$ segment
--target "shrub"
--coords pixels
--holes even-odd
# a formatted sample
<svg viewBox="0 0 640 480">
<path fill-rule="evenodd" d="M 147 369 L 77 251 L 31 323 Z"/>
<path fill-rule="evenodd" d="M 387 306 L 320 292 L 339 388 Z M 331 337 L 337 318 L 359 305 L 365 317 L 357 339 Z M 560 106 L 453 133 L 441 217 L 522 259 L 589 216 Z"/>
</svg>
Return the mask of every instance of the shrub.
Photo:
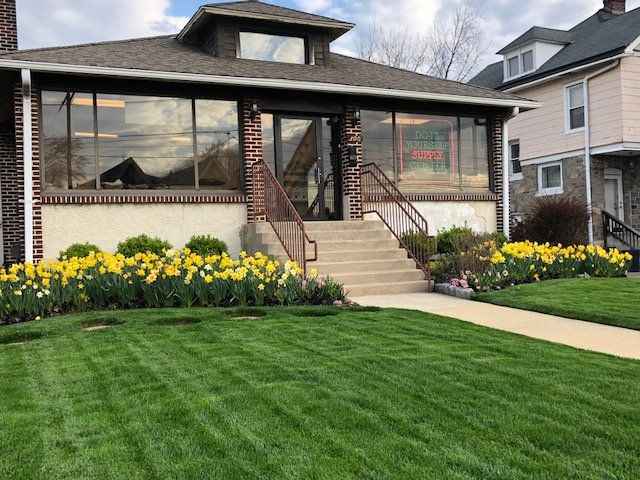
<svg viewBox="0 0 640 480">
<path fill-rule="evenodd" d="M 302 270 L 293 262 L 282 264 L 259 253 L 251 257 L 244 255 L 238 260 L 231 259 L 227 254 L 206 258 L 193 253 L 171 251 L 161 256 L 151 253 L 129 257 L 105 252 L 91 253 L 88 257 L 52 262 L 15 264 L 7 270 L 0 268 L 0 321 L 7 323 L 30 320 L 49 315 L 90 310 L 146 308 L 255 306 L 271 305 L 340 304 L 345 298 L 344 286 L 328 278 L 319 278 L 313 270 L 310 277 L 305 277 Z"/>
<path fill-rule="evenodd" d="M 536 199 L 530 210 L 525 216 L 522 223 L 514 229 L 513 236 L 514 241 L 524 241 L 528 240 L 533 242 L 568 245 L 577 245 L 586 243 L 588 239 L 588 230 L 589 214 L 586 202 L 573 195 L 561 195 L 557 196 L 540 197 Z"/>
<path fill-rule="evenodd" d="M 119 243 L 116 251 L 126 257 L 132 257 L 139 253 L 151 253 L 157 255 L 162 255 L 173 247 L 169 242 L 157 238 L 152 238 L 144 234 L 135 237 L 131 237 Z"/>
<path fill-rule="evenodd" d="M 413 233 L 406 233 L 401 236 L 402 240 L 418 259 L 426 259 L 426 254 L 435 254 L 437 251 L 437 240 L 433 237 L 427 237 L 420 233 L 417 232 Z"/>
<path fill-rule="evenodd" d="M 208 235 L 192 236 L 190 240 L 184 247 L 202 256 L 217 255 L 228 252 L 228 248 L 225 242 Z"/>
<path fill-rule="evenodd" d="M 445 229 L 438 231 L 437 240 L 439 254 L 461 253 L 470 251 L 475 247 L 483 244 L 487 242 L 494 242 L 498 247 L 507 242 L 507 238 L 500 232 L 490 233 L 477 233 L 467 226 L 463 227 L 454 226 L 447 230 Z"/>
<path fill-rule="evenodd" d="M 69 259 L 75 257 L 79 258 L 83 258 L 89 256 L 91 252 L 97 253 L 101 251 L 99 247 L 93 244 L 88 243 L 77 243 L 73 244 L 66 249 L 60 252 L 58 257 L 60 261 L 65 258 Z"/>
</svg>

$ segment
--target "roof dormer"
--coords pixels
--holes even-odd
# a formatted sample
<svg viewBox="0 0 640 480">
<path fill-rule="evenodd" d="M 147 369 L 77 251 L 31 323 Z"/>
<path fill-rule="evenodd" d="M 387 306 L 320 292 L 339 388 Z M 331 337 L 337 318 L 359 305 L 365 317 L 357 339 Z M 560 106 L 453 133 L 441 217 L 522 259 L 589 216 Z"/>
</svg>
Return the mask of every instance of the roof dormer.
<svg viewBox="0 0 640 480">
<path fill-rule="evenodd" d="M 227 59 L 238 59 L 326 66 L 330 65 L 329 43 L 354 28 L 353 24 L 317 15 L 306 13 L 253 0 L 233 2 L 202 5 L 177 38 L 186 43 L 199 45 L 214 56 Z"/>
<path fill-rule="evenodd" d="M 498 54 L 503 55 L 503 76 L 504 82 L 526 75 L 533 73 L 566 46 L 571 43 L 572 36 L 571 32 L 539 27 L 534 27 L 499 51 Z"/>
</svg>

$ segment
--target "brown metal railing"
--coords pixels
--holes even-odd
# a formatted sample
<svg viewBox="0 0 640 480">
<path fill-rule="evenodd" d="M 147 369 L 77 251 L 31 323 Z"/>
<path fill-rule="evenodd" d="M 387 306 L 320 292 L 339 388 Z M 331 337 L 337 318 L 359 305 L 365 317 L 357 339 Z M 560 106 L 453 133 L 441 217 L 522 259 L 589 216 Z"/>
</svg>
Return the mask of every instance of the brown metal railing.
<svg viewBox="0 0 640 480">
<path fill-rule="evenodd" d="M 307 274 L 307 262 L 316 261 L 318 257 L 316 241 L 310 239 L 305 230 L 305 224 L 284 190 L 264 161 L 262 160 L 255 163 L 252 170 L 253 176 L 253 193 L 255 200 L 255 204 L 259 206 L 259 211 L 255 211 L 256 215 L 263 215 L 273 228 L 290 259 L 296 262 Z M 307 258 L 307 243 L 313 246 L 314 254 L 313 258 Z"/>
<path fill-rule="evenodd" d="M 429 281 L 431 280 L 430 257 L 437 252 L 437 243 L 435 237 L 429 236 L 427 220 L 423 217 L 408 199 L 398 189 L 392 180 L 375 164 L 370 163 L 363 166 L 361 170 L 361 184 L 363 208 L 363 213 L 368 214 L 373 213 L 377 214 L 406 250 L 410 256 L 425 273 Z"/>
<path fill-rule="evenodd" d="M 625 224 L 623 221 L 606 211 L 603 211 L 603 229 L 605 248 L 608 248 L 608 240 L 611 237 L 629 246 L 633 250 L 640 250 L 640 232 Z"/>
<path fill-rule="evenodd" d="M 329 211 L 335 211 L 335 196 L 334 192 L 335 186 L 334 184 L 333 173 L 330 173 L 325 179 L 318 189 L 318 193 L 308 210 L 307 215 L 311 217 L 317 217 L 322 214 L 320 206 L 321 194 L 324 194 L 325 206 Z"/>
</svg>

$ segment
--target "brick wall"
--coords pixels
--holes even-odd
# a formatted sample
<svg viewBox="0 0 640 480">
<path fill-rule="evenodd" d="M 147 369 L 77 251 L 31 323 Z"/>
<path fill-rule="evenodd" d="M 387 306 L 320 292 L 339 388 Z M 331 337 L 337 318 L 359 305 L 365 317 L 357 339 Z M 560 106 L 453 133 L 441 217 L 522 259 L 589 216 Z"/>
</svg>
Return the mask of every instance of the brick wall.
<svg viewBox="0 0 640 480">
<path fill-rule="evenodd" d="M 346 107 L 344 113 L 341 118 L 340 142 L 341 148 L 340 157 L 341 155 L 343 178 L 343 195 L 345 199 L 344 212 L 344 220 L 360 220 L 363 218 L 362 207 L 360 173 L 363 162 L 362 145 L 362 129 L 361 120 L 356 118 L 356 112 L 359 112 L 359 106 L 351 105 Z M 357 160 L 355 165 L 350 165 L 349 147 L 355 147 L 356 151 Z"/>
<path fill-rule="evenodd" d="M 258 106 L 258 111 L 260 111 L 260 104 L 258 100 L 250 99 L 243 100 L 243 122 L 242 129 L 243 145 L 244 171 L 245 190 L 248 204 L 247 215 L 247 219 L 248 223 L 252 223 L 265 220 L 261 204 L 265 198 L 259 195 L 255 195 L 253 181 L 252 168 L 255 163 L 263 158 L 262 129 L 261 114 L 257 113 L 252 119 L 251 108 L 255 102 Z"/>
<path fill-rule="evenodd" d="M 496 196 L 496 214 L 497 230 L 502 233 L 504 222 L 504 218 L 503 169 L 503 126 L 504 122 L 502 117 L 492 117 L 490 128 L 491 135 L 492 177 L 492 189 Z"/>
<path fill-rule="evenodd" d="M 0 0 L 0 53 L 4 53 L 14 51 L 18 49 L 18 35 L 17 28 L 16 5 L 15 0 Z"/>
</svg>

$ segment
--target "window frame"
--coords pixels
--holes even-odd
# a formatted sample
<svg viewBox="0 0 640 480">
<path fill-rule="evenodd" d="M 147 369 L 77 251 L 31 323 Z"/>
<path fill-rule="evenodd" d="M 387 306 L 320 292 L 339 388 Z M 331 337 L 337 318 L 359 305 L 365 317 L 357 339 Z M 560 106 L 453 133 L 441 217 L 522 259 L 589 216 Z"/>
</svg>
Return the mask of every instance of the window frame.
<svg viewBox="0 0 640 480">
<path fill-rule="evenodd" d="M 544 196 L 559 195 L 564 193 L 564 170 L 562 161 L 557 161 L 553 162 L 550 162 L 538 165 L 538 190 L 535 196 Z M 544 188 L 542 180 L 543 180 L 543 170 L 546 168 L 557 167 L 556 166 L 560 167 L 560 187 L 550 187 Z"/>
<path fill-rule="evenodd" d="M 508 152 L 509 156 L 508 160 L 509 162 L 509 172 L 511 181 L 518 181 L 523 179 L 522 167 L 520 158 L 521 150 L 521 144 L 519 139 L 516 139 L 509 142 L 509 148 Z M 518 144 L 519 150 L 519 154 L 516 160 L 513 156 L 512 151 L 512 147 Z M 520 172 L 515 172 L 513 165 L 514 160 L 518 161 L 520 165 Z"/>
<path fill-rule="evenodd" d="M 197 154 L 197 142 L 195 138 L 197 131 L 195 104 L 196 100 L 214 100 L 234 102 L 236 104 L 238 127 L 238 146 L 240 161 L 244 163 L 244 149 L 242 100 L 238 97 L 203 95 L 182 95 L 164 91 L 160 92 L 137 89 L 131 90 L 119 88 L 97 88 L 68 85 L 50 85 L 44 84 L 38 90 L 38 139 L 41 147 L 39 158 L 41 189 L 42 196 L 57 197 L 61 195 L 70 196 L 98 196 L 102 197 L 117 196 L 129 196 L 133 197 L 148 196 L 155 196 L 204 195 L 210 197 L 221 196 L 242 196 L 246 194 L 246 184 L 244 164 L 241 164 L 238 190 L 221 190 L 199 189 L 199 180 L 198 163 L 195 159 Z M 117 190 L 100 188 L 99 153 L 96 97 L 101 94 L 112 95 L 128 95 L 161 97 L 182 99 L 190 101 L 192 110 L 192 125 L 194 137 L 194 171 L 195 179 L 193 188 L 164 190 L 133 189 Z M 93 108 L 94 122 L 94 160 L 96 175 L 96 189 L 46 189 L 45 166 L 46 152 L 44 148 L 44 136 L 42 102 L 42 95 L 43 91 L 62 92 L 76 91 L 92 95 L 94 102 Z"/>
<path fill-rule="evenodd" d="M 238 26 L 235 30 L 236 58 L 238 59 L 250 61 L 265 62 L 288 65 L 314 65 L 314 58 L 313 41 L 312 43 L 308 34 L 298 33 L 266 28 L 255 28 Z M 241 33 L 250 33 L 293 38 L 301 38 L 304 42 L 304 49 L 305 59 L 304 63 L 279 62 L 274 60 L 268 60 L 245 58 L 241 56 Z"/>
<path fill-rule="evenodd" d="M 586 108 L 585 95 L 584 82 L 580 81 L 580 82 L 571 83 L 564 86 L 564 106 L 565 128 L 565 133 L 568 134 L 583 132 L 586 126 Z M 579 108 L 583 108 L 583 125 L 580 127 L 572 128 L 571 123 L 571 111 Z M 571 97 L 570 93 L 572 89 L 578 88 L 579 86 L 582 90 L 582 105 L 580 106 L 571 108 L 570 101 L 571 103 Z"/>
</svg>

